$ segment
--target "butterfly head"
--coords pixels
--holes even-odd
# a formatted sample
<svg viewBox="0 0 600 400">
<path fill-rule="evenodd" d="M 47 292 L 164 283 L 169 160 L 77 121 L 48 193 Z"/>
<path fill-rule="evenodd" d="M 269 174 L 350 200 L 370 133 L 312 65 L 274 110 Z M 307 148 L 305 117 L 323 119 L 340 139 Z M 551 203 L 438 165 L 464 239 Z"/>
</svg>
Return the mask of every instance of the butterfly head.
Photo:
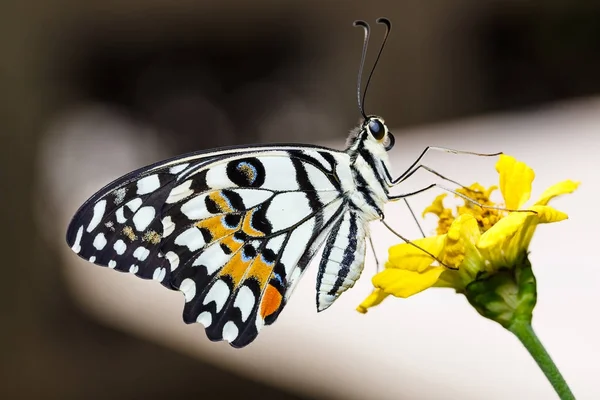
<svg viewBox="0 0 600 400">
<path fill-rule="evenodd" d="M 348 142 L 347 152 L 351 154 L 355 153 L 363 148 L 371 152 L 374 156 L 387 159 L 385 153 L 393 148 L 395 142 L 394 137 L 385 124 L 384 120 L 380 117 L 375 115 L 367 115 L 365 112 L 364 102 L 371 78 L 379 60 L 391 29 L 391 22 L 385 18 L 378 18 L 377 23 L 385 25 L 386 29 L 383 41 L 367 80 L 364 90 L 361 93 L 363 71 L 370 34 L 370 26 L 363 20 L 355 21 L 354 26 L 364 28 L 364 37 L 363 48 L 358 72 L 357 83 L 357 102 L 359 110 L 363 118 L 363 122 L 351 135 Z"/>
<path fill-rule="evenodd" d="M 353 130 L 347 140 L 346 152 L 351 155 L 353 160 L 360 154 L 366 152 L 370 153 L 374 159 L 378 159 L 386 163 L 388 158 L 386 153 L 392 149 L 395 143 L 395 139 L 382 118 L 374 115 L 369 115 L 364 119 L 362 123 Z"/>
</svg>

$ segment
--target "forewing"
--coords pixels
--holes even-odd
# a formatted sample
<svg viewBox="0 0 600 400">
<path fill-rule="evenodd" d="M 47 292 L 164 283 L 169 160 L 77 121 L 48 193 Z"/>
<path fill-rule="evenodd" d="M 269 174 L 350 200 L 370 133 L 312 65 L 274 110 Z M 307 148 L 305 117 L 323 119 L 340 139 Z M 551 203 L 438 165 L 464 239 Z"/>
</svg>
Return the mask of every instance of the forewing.
<svg viewBox="0 0 600 400">
<path fill-rule="evenodd" d="M 188 155 L 132 172 L 104 188 L 84 204 L 74 217 L 67 234 L 67 242 L 78 255 L 96 264 L 134 273 L 143 278 L 153 278 L 162 282 L 167 288 L 182 290 L 186 299 L 184 318 L 187 323 L 202 322 L 207 328 L 207 334 L 211 340 L 227 340 L 236 347 L 245 346 L 255 338 L 262 325 L 272 323 L 280 312 L 303 271 L 344 206 L 335 172 L 341 153 L 318 147 L 274 147 L 235 149 Z"/>
<path fill-rule="evenodd" d="M 297 280 L 315 252 L 315 243 L 322 243 L 322 233 L 330 229 L 331 221 L 337 217 L 344 205 L 339 187 L 334 175 L 322 170 L 304 155 L 300 157 L 291 152 L 281 151 L 263 155 L 238 157 L 218 163 L 189 175 L 171 192 L 163 209 L 165 238 L 161 245 L 161 251 L 169 262 L 173 272 L 171 283 L 185 294 L 184 320 L 188 323 L 199 322 L 205 326 L 208 337 L 212 340 L 226 340 L 238 347 L 245 345 L 254 339 L 263 325 L 272 323 L 282 310 Z"/>
</svg>

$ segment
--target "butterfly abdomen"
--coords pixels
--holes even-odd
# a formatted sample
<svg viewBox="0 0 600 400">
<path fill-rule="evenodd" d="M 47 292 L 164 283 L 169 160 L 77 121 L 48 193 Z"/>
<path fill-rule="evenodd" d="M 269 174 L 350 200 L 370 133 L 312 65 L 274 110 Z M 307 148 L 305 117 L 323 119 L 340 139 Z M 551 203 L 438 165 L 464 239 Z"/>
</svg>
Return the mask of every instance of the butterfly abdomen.
<svg viewBox="0 0 600 400">
<path fill-rule="evenodd" d="M 360 276 L 363 270 L 366 247 L 365 240 L 368 233 L 367 229 L 368 223 L 362 220 L 356 212 L 347 211 L 334 225 L 327 241 L 319 267 L 317 279 L 317 308 L 319 312 L 326 309 L 345 291 L 353 286 Z"/>
</svg>

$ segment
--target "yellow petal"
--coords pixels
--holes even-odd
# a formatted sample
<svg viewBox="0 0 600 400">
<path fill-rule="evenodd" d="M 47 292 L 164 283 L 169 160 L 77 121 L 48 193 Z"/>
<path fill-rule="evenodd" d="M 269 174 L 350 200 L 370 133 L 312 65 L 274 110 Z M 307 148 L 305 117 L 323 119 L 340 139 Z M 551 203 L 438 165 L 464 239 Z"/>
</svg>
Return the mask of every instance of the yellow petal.
<svg viewBox="0 0 600 400">
<path fill-rule="evenodd" d="M 530 208 L 537 213 L 536 217 L 539 223 L 547 223 L 558 222 L 567 219 L 568 215 L 549 206 L 537 205 Z"/>
<path fill-rule="evenodd" d="M 535 177 L 534 171 L 524 163 L 518 161 L 513 157 L 505 155 L 501 155 L 496 165 L 496 169 L 500 175 L 500 189 L 506 204 L 506 208 L 511 209 L 518 209 L 530 198 L 532 183 Z"/>
<path fill-rule="evenodd" d="M 445 235 L 441 235 L 414 240 L 413 245 L 406 243 L 401 244 L 390 247 L 389 252 L 389 258 L 385 266 L 387 268 L 402 269 L 419 272 L 424 270 L 431 265 L 434 259 L 422 250 L 423 249 L 438 257 L 443 248 Z"/>
<path fill-rule="evenodd" d="M 434 285 L 442 272 L 447 269 L 443 267 L 429 267 L 421 272 L 390 268 L 383 271 L 375 275 L 372 281 L 374 286 L 383 290 L 386 294 L 390 294 L 397 297 L 406 298 L 422 291 Z"/>
<path fill-rule="evenodd" d="M 564 194 L 568 194 L 574 192 L 578 187 L 580 183 L 569 180 L 567 180 L 556 184 L 547 189 L 540 197 L 540 198 L 536 203 L 536 205 L 547 205 L 549 201 L 558 196 Z"/>
<path fill-rule="evenodd" d="M 446 194 L 439 194 L 434 200 L 430 206 L 429 206 L 423 211 L 422 215 L 424 218 L 427 213 L 432 213 L 438 216 L 440 216 L 444 210 L 445 208 L 443 204 L 443 200 L 446 196 Z"/>
<path fill-rule="evenodd" d="M 444 257 L 443 262 L 452 267 L 458 268 L 462 263 L 465 257 L 468 243 L 477 243 L 480 236 L 480 230 L 476 218 L 470 214 L 462 214 L 453 222 L 446 236 L 444 247 Z"/>
<path fill-rule="evenodd" d="M 389 294 L 385 293 L 380 289 L 374 289 L 370 295 L 357 307 L 357 311 L 363 314 L 367 312 L 369 308 L 373 307 L 381 303 Z"/>
<path fill-rule="evenodd" d="M 477 247 L 481 249 L 488 249 L 493 247 L 502 245 L 507 240 L 514 236 L 516 232 L 524 226 L 526 219 L 531 217 L 535 213 L 525 212 L 513 212 L 499 221 L 482 235 L 478 242 Z"/>
<path fill-rule="evenodd" d="M 503 263 L 507 266 L 528 249 L 531 240 L 538 224 L 545 223 L 559 222 L 567 218 L 566 214 L 548 206 L 538 206 L 530 208 L 537 213 L 525 212 L 514 212 L 502 219 L 486 232 L 481 237 L 477 246 L 481 250 L 485 252 L 487 260 L 493 263 Z"/>
</svg>

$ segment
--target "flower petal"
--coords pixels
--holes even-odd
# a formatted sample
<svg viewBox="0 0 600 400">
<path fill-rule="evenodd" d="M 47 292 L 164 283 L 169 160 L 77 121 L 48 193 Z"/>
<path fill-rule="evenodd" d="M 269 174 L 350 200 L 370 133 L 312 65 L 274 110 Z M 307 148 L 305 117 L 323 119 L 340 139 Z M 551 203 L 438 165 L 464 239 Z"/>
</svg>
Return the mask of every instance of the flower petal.
<svg viewBox="0 0 600 400">
<path fill-rule="evenodd" d="M 538 214 L 530 212 L 514 212 L 503 218 L 485 233 L 481 237 L 477 245 L 478 248 L 483 249 L 489 248 L 500 245 L 513 237 L 518 230 L 523 229 L 526 224 L 531 223 L 537 224 L 542 223 L 549 223 L 562 221 L 568 218 L 568 215 L 549 206 L 543 206 L 536 205 L 530 208 Z"/>
<path fill-rule="evenodd" d="M 466 254 L 466 249 L 469 243 L 477 243 L 480 236 L 480 230 L 476 218 L 470 214 L 462 214 L 453 222 L 446 236 L 444 247 L 443 262 L 452 267 L 458 268 L 462 263 Z"/>
<path fill-rule="evenodd" d="M 513 157 L 505 155 L 501 155 L 496 165 L 496 169 L 500 175 L 500 189 L 506 204 L 506 208 L 511 209 L 518 209 L 530 198 L 532 183 L 535 177 L 534 171 L 524 163 L 518 161 Z"/>
<path fill-rule="evenodd" d="M 441 235 L 414 240 L 411 244 L 405 243 L 393 246 L 389 248 L 389 258 L 385 266 L 387 268 L 401 269 L 420 272 L 424 270 L 431 265 L 434 259 L 422 250 L 423 249 L 438 257 L 443 248 L 445 235 Z"/>
<path fill-rule="evenodd" d="M 564 194 L 568 194 L 574 192 L 578 187 L 580 183 L 569 180 L 565 180 L 552 186 L 545 191 L 540 197 L 540 198 L 536 203 L 536 205 L 547 205 L 549 201 L 558 196 Z"/>
<path fill-rule="evenodd" d="M 447 269 L 443 267 L 429 267 L 420 272 L 401 269 L 389 268 L 375 275 L 372 281 L 374 286 L 384 291 L 384 293 L 393 295 L 397 297 L 406 298 L 418 293 L 434 285 L 437 281 L 441 273 Z"/>
<path fill-rule="evenodd" d="M 537 212 L 536 218 L 538 223 L 547 223 L 558 222 L 563 220 L 568 219 L 568 215 L 549 206 L 535 205 L 531 209 Z"/>
<path fill-rule="evenodd" d="M 506 241 L 513 237 L 518 230 L 522 228 L 527 218 L 530 218 L 536 214 L 528 212 L 513 212 L 499 221 L 482 235 L 477 245 L 478 248 L 483 249 L 489 249 L 495 247 L 499 247 Z"/>
<path fill-rule="evenodd" d="M 439 194 L 434 200 L 430 206 L 426 207 L 422 214 L 424 218 L 426 214 L 430 213 L 434 214 L 438 216 L 441 215 L 445 208 L 443 202 L 443 201 L 446 196 L 446 194 Z"/>
<path fill-rule="evenodd" d="M 361 313 L 365 314 L 368 310 L 370 308 L 380 304 L 385 298 L 390 295 L 386 293 L 379 289 L 374 289 L 370 295 L 358 306 L 356 310 Z"/>
<path fill-rule="evenodd" d="M 512 267 L 519 260 L 522 255 L 527 253 L 529 245 L 538 224 L 556 222 L 566 219 L 568 215 L 548 206 L 541 206 L 537 205 L 530 208 L 537 213 L 527 212 L 514 212 L 502 219 L 481 236 L 477 247 L 490 264 L 490 268 L 495 269 L 502 267 Z"/>
</svg>

